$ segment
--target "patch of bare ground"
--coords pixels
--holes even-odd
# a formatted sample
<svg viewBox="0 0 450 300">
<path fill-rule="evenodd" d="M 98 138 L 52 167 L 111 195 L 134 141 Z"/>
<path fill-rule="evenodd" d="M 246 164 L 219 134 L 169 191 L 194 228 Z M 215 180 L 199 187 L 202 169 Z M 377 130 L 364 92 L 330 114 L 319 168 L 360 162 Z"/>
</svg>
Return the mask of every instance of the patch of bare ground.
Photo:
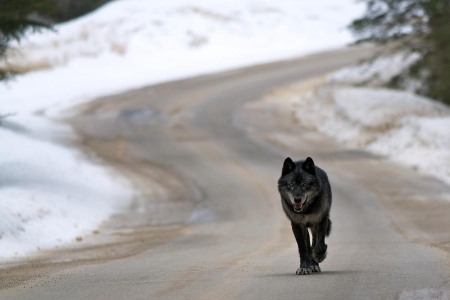
<svg viewBox="0 0 450 300">
<path fill-rule="evenodd" d="M 69 245 L 64 248 L 43 252 L 38 256 L 19 263 L 13 263 L 3 264 L 1 268 L 1 274 L 0 289 L 7 289 L 19 286 L 26 288 L 47 284 L 49 278 L 63 278 L 65 269 L 77 267 L 89 264 L 98 264 L 113 260 L 125 258 L 140 254 L 177 237 L 180 233 L 182 229 L 179 225 L 166 225 L 162 226 L 146 226 L 125 230 L 118 230 L 101 235 L 90 236 L 81 245 Z"/>
</svg>

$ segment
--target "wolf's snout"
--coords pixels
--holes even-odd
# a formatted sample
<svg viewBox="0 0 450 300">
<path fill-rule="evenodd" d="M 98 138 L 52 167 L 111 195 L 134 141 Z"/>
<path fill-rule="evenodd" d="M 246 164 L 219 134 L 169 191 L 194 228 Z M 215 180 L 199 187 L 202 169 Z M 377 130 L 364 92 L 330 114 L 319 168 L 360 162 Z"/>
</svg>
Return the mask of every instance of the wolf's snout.
<svg viewBox="0 0 450 300">
<path fill-rule="evenodd" d="M 295 203 L 300 203 L 302 199 L 301 197 L 295 197 L 294 200 Z"/>
</svg>

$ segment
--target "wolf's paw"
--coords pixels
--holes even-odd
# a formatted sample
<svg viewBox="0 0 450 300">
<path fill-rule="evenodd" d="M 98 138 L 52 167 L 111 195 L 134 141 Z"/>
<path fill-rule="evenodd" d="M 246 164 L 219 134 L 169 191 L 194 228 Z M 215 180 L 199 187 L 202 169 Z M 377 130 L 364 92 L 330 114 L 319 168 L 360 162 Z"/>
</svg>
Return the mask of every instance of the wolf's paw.
<svg viewBox="0 0 450 300">
<path fill-rule="evenodd" d="M 321 271 L 320 267 L 318 266 L 320 265 L 314 265 L 311 267 L 312 271 L 312 272 L 316 272 L 320 273 Z"/>
<path fill-rule="evenodd" d="M 313 271 L 311 267 L 309 267 L 303 268 L 301 267 L 297 269 L 296 274 L 297 275 L 308 275 L 312 273 Z"/>
<path fill-rule="evenodd" d="M 327 252 L 326 251 L 322 253 L 318 253 L 314 251 L 313 252 L 313 256 L 314 260 L 318 263 L 320 263 L 326 258 L 327 254 Z"/>
<path fill-rule="evenodd" d="M 318 263 L 320 263 L 326 258 L 327 254 L 327 253 L 325 250 L 323 253 L 319 253 L 315 251 L 313 251 L 313 256 L 314 260 Z"/>
<path fill-rule="evenodd" d="M 320 247 L 320 245 L 316 248 L 314 249 L 312 254 L 314 259 L 317 263 L 320 263 L 326 258 L 327 254 L 327 245 L 325 244 L 321 245 Z"/>
</svg>

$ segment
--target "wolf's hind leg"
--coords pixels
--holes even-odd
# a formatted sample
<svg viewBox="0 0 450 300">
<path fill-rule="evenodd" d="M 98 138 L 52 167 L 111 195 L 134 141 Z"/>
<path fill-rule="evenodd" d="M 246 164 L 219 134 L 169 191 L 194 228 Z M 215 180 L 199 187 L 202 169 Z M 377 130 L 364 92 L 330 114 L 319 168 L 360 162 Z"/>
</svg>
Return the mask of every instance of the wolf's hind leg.
<svg viewBox="0 0 450 300">
<path fill-rule="evenodd" d="M 325 243 L 325 237 L 327 234 L 329 229 L 328 218 L 325 218 L 325 219 L 316 225 L 313 231 L 314 232 L 313 237 L 313 246 L 312 255 L 314 259 L 317 263 L 320 263 L 326 258 L 327 254 L 327 246 Z"/>
<path fill-rule="evenodd" d="M 312 253 L 312 249 L 314 249 L 317 242 L 317 230 L 315 226 L 314 226 L 310 228 L 312 240 L 312 243 L 310 253 Z M 317 261 L 313 258 L 312 259 L 312 271 L 315 272 L 321 272 L 321 270 Z"/>
</svg>

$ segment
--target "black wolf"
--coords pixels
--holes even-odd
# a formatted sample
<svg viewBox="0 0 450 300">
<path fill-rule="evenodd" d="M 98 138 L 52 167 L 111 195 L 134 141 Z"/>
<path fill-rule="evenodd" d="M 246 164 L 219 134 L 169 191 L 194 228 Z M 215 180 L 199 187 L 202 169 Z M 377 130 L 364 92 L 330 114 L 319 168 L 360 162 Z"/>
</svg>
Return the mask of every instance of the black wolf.
<svg viewBox="0 0 450 300">
<path fill-rule="evenodd" d="M 327 246 L 325 243 L 325 236 L 329 236 L 331 229 L 331 223 L 329 216 L 332 200 L 332 196 L 331 187 L 326 173 L 314 164 L 313 160 L 309 157 L 305 160 L 294 162 L 289 157 L 285 159 L 282 170 L 282 174 L 278 182 L 278 189 L 281 196 L 282 205 L 286 216 L 290 219 L 292 227 L 298 246 L 300 257 L 300 266 L 296 272 L 297 275 L 305 275 L 315 272 L 321 272 L 319 265 L 326 257 L 327 251 Z M 310 241 L 309 228 L 312 238 L 312 244 Z"/>
</svg>

